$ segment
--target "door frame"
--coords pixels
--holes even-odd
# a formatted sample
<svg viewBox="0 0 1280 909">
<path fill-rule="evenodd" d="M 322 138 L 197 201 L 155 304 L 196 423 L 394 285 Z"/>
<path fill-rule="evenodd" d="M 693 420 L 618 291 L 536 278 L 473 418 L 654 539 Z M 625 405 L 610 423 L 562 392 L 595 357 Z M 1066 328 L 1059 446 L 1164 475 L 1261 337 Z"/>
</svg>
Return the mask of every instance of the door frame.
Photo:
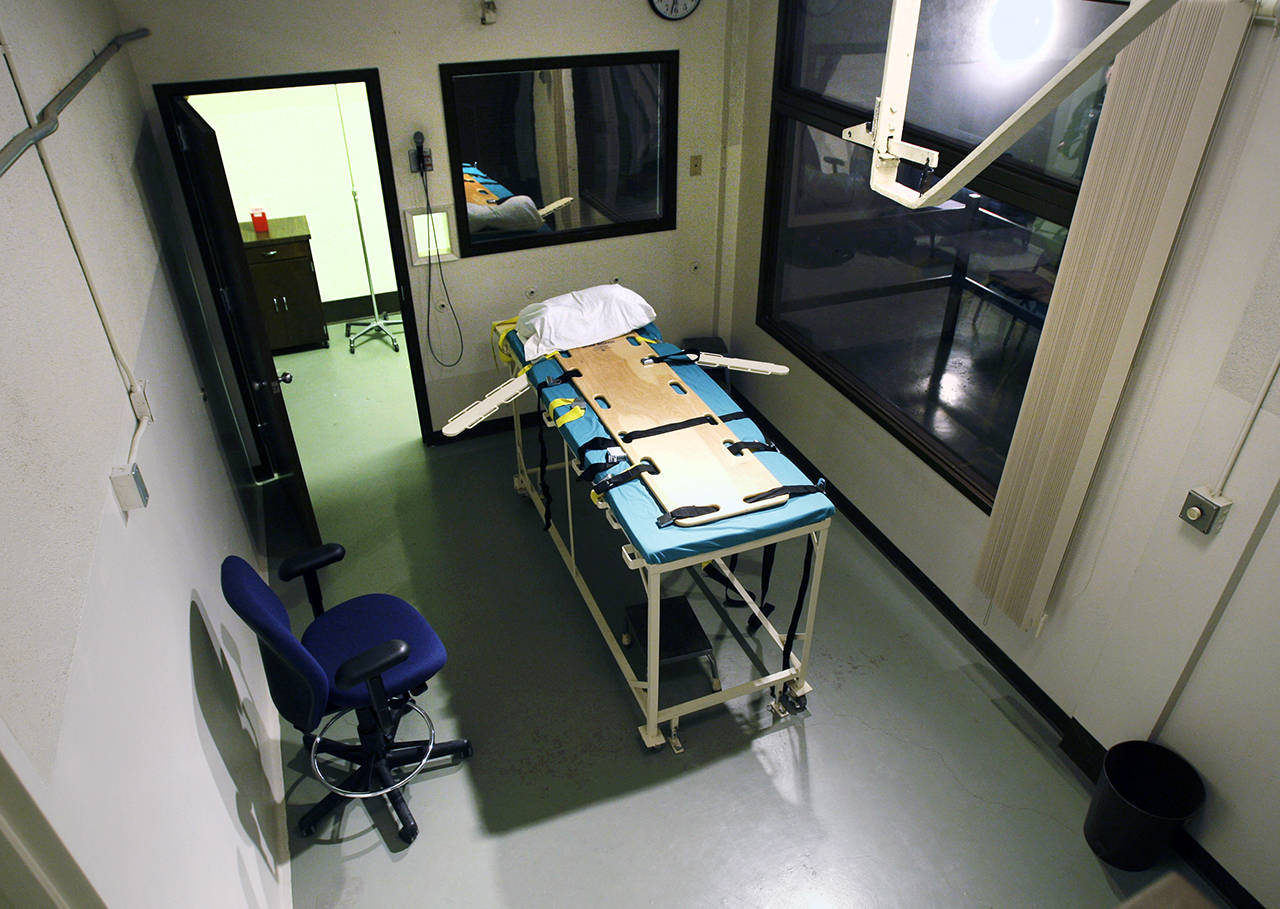
<svg viewBox="0 0 1280 909">
<path fill-rule="evenodd" d="M 384 210 L 404 328 L 403 343 L 409 362 L 421 437 L 425 446 L 431 438 L 431 422 L 422 356 L 412 297 L 405 242 L 400 217 L 379 75 L 376 68 L 359 69 L 153 84 L 162 125 L 173 143 L 173 100 L 193 95 L 359 82 L 365 83 Z M 207 262 L 211 253 L 209 239 L 196 222 L 195 239 L 203 261 Z M 178 178 L 185 199 L 199 194 L 199 190 L 179 167 Z M 238 378 L 242 384 L 247 378 L 238 374 Z M 237 373 L 241 372 L 239 363 L 234 363 Z"/>
</svg>

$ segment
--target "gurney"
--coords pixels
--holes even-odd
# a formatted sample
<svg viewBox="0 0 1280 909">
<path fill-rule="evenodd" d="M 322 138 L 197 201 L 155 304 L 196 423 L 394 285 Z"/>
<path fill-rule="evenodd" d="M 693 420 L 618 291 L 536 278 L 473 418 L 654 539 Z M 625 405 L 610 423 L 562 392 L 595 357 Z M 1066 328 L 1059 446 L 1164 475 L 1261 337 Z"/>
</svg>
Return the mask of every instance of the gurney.
<svg viewBox="0 0 1280 909">
<path fill-rule="evenodd" d="M 647 747 L 683 750 L 678 732 L 680 717 L 749 694 L 770 691 L 772 712 L 783 717 L 804 710 L 811 687 L 807 679 L 822 562 L 833 508 L 824 491 L 765 439 L 761 430 L 698 363 L 765 373 L 786 373 L 783 367 L 684 350 L 665 342 L 654 324 L 598 344 L 531 357 L 510 322 L 495 325 L 495 346 L 514 372 L 512 378 L 447 422 L 444 432 L 451 436 L 511 403 L 515 425 L 516 485 L 534 504 L 643 714 L 640 736 Z M 683 570 L 691 576 L 746 655 L 755 675 L 724 688 L 714 670 L 712 692 L 677 704 L 659 706 L 663 613 L 673 605 L 661 595 L 664 577 Z M 590 498 L 611 526 L 626 538 L 620 550 L 625 567 L 638 572 L 647 597 L 637 634 L 644 634 L 646 672 L 638 677 L 624 651 L 632 634 L 611 628 L 579 568 L 572 507 L 563 533 L 550 519 L 550 474 L 562 467 L 566 502 L 581 481 L 591 484 Z M 803 579 L 789 626 L 780 630 L 770 621 L 763 594 L 757 599 L 734 574 L 738 554 L 763 549 L 769 566 L 777 543 L 806 539 Z M 517 397 L 536 389 L 544 431 L 558 431 L 563 443 L 564 462 L 547 465 L 543 443 L 541 464 L 528 463 Z M 708 577 L 732 590 L 751 615 L 745 634 L 707 583 Z M 767 666 L 750 634 L 763 632 L 783 655 L 777 666 Z M 686 462 L 701 460 L 705 467 L 688 470 Z"/>
</svg>

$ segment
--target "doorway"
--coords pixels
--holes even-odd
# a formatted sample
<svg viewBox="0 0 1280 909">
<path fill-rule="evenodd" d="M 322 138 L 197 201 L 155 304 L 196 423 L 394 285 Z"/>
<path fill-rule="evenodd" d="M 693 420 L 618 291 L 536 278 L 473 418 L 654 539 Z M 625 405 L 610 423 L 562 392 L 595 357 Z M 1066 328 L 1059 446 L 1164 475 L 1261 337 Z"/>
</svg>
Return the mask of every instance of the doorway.
<svg viewBox="0 0 1280 909">
<path fill-rule="evenodd" d="M 322 499 L 333 483 L 330 450 L 392 438 L 421 445 L 429 435 L 430 422 L 380 90 L 375 69 L 157 86 L 155 90 L 225 338 L 230 366 L 244 402 L 245 436 L 260 457 L 262 536 L 269 555 L 280 555 L 321 540 L 324 508 L 317 512 L 309 479 Z M 360 462 L 348 460 L 342 485 L 346 491 L 361 484 Z"/>
</svg>

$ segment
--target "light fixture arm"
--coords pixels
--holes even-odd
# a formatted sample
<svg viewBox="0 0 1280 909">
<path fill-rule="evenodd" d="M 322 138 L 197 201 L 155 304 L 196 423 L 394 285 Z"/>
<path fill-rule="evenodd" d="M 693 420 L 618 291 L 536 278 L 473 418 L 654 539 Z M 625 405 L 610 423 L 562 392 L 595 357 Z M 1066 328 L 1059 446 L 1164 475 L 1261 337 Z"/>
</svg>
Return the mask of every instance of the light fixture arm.
<svg viewBox="0 0 1280 909">
<path fill-rule="evenodd" d="M 843 139 L 871 148 L 870 188 L 912 210 L 944 202 L 985 169 L 1147 27 L 1177 0 L 1135 0 L 1121 15 L 944 177 L 923 194 L 897 181 L 898 164 L 904 159 L 929 168 L 937 167 L 938 152 L 905 143 L 901 138 L 904 122 L 921 0 L 894 0 L 880 94 L 876 100 L 872 123 L 850 126 L 842 132 Z"/>
</svg>

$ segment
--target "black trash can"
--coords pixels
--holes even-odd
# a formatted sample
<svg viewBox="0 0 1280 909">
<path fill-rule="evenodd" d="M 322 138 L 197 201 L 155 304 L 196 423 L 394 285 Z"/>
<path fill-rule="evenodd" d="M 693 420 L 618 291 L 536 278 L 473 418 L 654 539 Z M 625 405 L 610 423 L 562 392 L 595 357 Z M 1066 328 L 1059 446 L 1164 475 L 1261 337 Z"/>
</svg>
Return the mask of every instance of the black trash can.
<svg viewBox="0 0 1280 909">
<path fill-rule="evenodd" d="M 1184 759 L 1169 749 L 1149 741 L 1127 741 L 1108 749 L 1084 825 L 1086 839 L 1094 853 L 1107 864 L 1125 871 L 1145 870 L 1156 864 L 1170 844 L 1175 834 L 1202 805 L 1205 797 L 1204 785 L 1195 769 Z"/>
</svg>

